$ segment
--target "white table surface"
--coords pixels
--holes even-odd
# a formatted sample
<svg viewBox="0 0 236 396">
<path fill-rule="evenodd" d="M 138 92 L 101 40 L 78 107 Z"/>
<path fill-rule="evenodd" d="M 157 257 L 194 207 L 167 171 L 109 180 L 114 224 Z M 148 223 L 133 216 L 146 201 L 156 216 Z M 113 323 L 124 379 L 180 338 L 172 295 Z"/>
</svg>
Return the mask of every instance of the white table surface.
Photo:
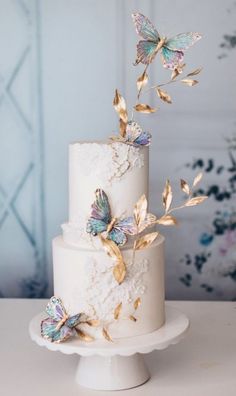
<svg viewBox="0 0 236 396">
<path fill-rule="evenodd" d="M 236 302 L 169 302 L 168 304 L 181 310 L 187 314 L 191 322 L 191 327 L 186 337 L 179 344 L 171 346 L 167 350 L 153 352 L 145 357 L 152 378 L 145 385 L 125 391 L 112 392 L 104 391 L 93 391 L 77 386 L 74 382 L 74 376 L 78 360 L 76 355 L 64 355 L 59 352 L 52 352 L 35 344 L 29 337 L 28 326 L 30 319 L 36 314 L 44 310 L 47 300 L 0 299 L 0 396 L 7 396 L 68 396 L 112 395 L 157 396 L 236 396 Z"/>
</svg>

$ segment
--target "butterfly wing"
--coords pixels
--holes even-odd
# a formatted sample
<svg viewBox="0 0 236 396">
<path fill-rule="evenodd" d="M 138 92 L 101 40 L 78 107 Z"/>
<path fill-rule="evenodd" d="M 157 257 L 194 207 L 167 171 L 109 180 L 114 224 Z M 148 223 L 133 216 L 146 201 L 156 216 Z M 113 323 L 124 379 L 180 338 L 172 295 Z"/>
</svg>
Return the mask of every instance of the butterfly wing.
<svg viewBox="0 0 236 396">
<path fill-rule="evenodd" d="M 166 68 L 173 70 L 177 67 L 178 67 L 181 62 L 182 62 L 184 54 L 182 51 L 179 51 L 171 50 L 165 46 L 162 49 L 162 58 L 163 66 Z"/>
<path fill-rule="evenodd" d="M 108 233 L 107 238 L 111 240 L 117 244 L 119 246 L 123 246 L 127 241 L 127 237 L 123 231 L 115 227 L 113 227 L 111 231 Z"/>
<path fill-rule="evenodd" d="M 143 38 L 145 40 L 153 41 L 157 44 L 158 43 L 160 39 L 159 35 L 157 31 L 153 25 L 147 17 L 140 13 L 133 13 L 132 16 L 133 22 L 134 22 L 137 34 Z"/>
<path fill-rule="evenodd" d="M 119 230 L 126 234 L 131 235 L 135 235 L 137 232 L 137 228 L 135 222 L 134 224 L 134 219 L 131 215 L 130 217 L 125 218 L 117 221 L 117 222 L 114 227 L 117 230 Z"/>
<path fill-rule="evenodd" d="M 57 322 L 61 320 L 67 315 L 64 307 L 60 298 L 53 296 L 48 303 L 46 308 L 46 312 L 53 320 L 57 321 Z"/>
<path fill-rule="evenodd" d="M 81 322 L 86 320 L 86 318 L 84 314 L 80 313 L 81 314 L 72 315 L 74 316 L 69 317 L 65 323 L 66 326 L 71 328 L 76 327 L 80 322 L 81 324 Z"/>
<path fill-rule="evenodd" d="M 96 197 L 95 201 L 92 205 L 91 217 L 88 221 L 87 226 L 87 232 L 96 235 L 104 231 L 106 231 L 107 227 L 111 220 L 111 214 L 110 207 L 107 195 L 106 194 L 102 189 L 97 189 L 95 193 Z"/>
<path fill-rule="evenodd" d="M 75 330 L 69 327 L 64 325 L 59 329 L 57 328 L 58 322 L 55 320 L 51 318 L 46 318 L 48 319 L 44 319 L 41 323 L 41 334 L 43 338 L 47 339 L 52 342 L 60 342 L 64 341 L 75 334 Z"/>
<path fill-rule="evenodd" d="M 189 32 L 187 33 L 183 33 L 179 34 L 176 36 L 167 40 L 165 43 L 165 47 L 173 51 L 184 51 L 197 42 L 202 37 L 199 33 L 195 32 Z"/>
<path fill-rule="evenodd" d="M 151 63 L 154 59 L 156 54 L 157 43 L 156 43 L 152 41 L 146 41 L 142 40 L 138 42 L 137 47 L 137 54 L 135 64 L 136 65 L 140 63 L 147 65 Z"/>
<path fill-rule="evenodd" d="M 143 146 L 147 146 L 150 145 L 151 140 L 152 136 L 149 132 L 144 132 L 146 131 L 142 132 L 134 141 L 134 144 Z"/>
</svg>

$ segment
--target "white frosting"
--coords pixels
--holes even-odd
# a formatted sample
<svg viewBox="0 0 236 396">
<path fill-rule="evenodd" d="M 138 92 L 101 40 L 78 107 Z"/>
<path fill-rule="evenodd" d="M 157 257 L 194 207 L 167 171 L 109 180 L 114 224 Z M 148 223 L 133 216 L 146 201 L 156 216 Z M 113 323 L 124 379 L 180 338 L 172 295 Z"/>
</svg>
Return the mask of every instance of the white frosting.
<svg viewBox="0 0 236 396">
<path fill-rule="evenodd" d="M 54 285 L 54 294 L 62 299 L 64 305 L 70 315 L 83 312 L 93 317 L 95 311 L 97 316 L 106 327 L 109 323 L 108 329 L 113 338 L 125 337 L 139 335 L 151 332 L 162 326 L 164 322 L 164 238 L 160 236 L 149 248 L 136 252 L 134 265 L 132 262 L 132 249 L 126 248 L 121 250 L 127 267 L 127 273 L 124 281 L 120 286 L 113 277 L 114 261 L 102 250 L 84 250 L 69 246 L 63 241 L 62 237 L 54 238 L 53 245 Z M 122 311 L 118 320 L 114 320 L 114 309 L 122 301 Z M 141 297 L 141 305 L 135 313 L 132 304 L 137 297 Z M 89 329 L 90 334 L 95 332 L 98 339 L 102 337 L 100 329 Z M 127 317 L 133 313 L 138 320 L 134 323 Z"/>
<path fill-rule="evenodd" d="M 85 143 L 72 143 L 69 148 L 69 223 L 62 225 L 64 239 L 67 243 L 91 248 L 91 239 L 86 232 L 86 224 L 91 211 L 91 206 L 95 198 L 95 192 L 97 188 L 101 188 L 106 192 L 111 206 L 112 216 L 118 217 L 132 215 L 134 206 L 143 193 L 148 197 L 148 147 L 142 147 L 138 148 L 118 142 L 106 143 L 83 142 Z"/>
</svg>

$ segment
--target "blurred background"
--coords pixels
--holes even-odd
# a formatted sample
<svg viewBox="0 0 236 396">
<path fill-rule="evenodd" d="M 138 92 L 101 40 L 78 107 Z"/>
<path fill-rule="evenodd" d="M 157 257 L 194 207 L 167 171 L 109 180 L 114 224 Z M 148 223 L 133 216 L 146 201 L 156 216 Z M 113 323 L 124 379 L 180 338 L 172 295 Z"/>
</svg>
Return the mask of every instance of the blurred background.
<svg viewBox="0 0 236 396">
<path fill-rule="evenodd" d="M 186 72 L 203 66 L 199 84 L 191 88 L 180 83 L 171 85 L 166 89 L 172 98 L 173 104 L 160 103 L 155 92 L 148 92 L 142 102 L 160 106 L 157 114 L 137 117 L 142 126 L 153 133 L 150 166 L 150 205 L 154 212 L 161 213 L 161 194 L 167 177 L 171 180 L 176 205 L 184 198 L 179 186 L 180 177 L 190 182 L 201 171 L 205 172 L 200 193 L 209 195 L 209 200 L 201 206 L 179 211 L 180 224 L 177 228 L 161 230 L 166 237 L 166 294 L 169 299 L 236 300 L 236 104 L 236 1 L 230 0 L 136 0 L 0 0 L 0 181 L 0 297 L 45 297 L 53 294 L 52 276 L 51 239 L 61 232 L 60 224 L 66 221 L 68 216 L 68 143 L 77 140 L 106 138 L 118 130 L 117 117 L 112 106 L 114 91 L 117 87 L 130 105 L 134 103 L 136 92 L 136 80 L 143 70 L 142 66 L 133 67 L 137 38 L 130 14 L 135 11 L 142 12 L 151 19 L 161 34 L 169 37 L 183 31 L 200 31 L 204 38 L 186 53 Z M 163 68 L 157 56 L 149 72 L 151 83 L 160 83 L 169 80 L 170 72 Z"/>
</svg>

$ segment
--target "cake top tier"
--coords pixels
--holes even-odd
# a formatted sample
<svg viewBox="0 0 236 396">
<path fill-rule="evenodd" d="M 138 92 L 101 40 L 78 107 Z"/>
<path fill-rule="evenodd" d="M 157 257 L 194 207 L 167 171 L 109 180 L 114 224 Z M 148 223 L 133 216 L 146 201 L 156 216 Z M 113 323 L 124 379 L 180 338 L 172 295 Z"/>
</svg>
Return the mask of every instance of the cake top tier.
<svg viewBox="0 0 236 396">
<path fill-rule="evenodd" d="M 102 189 L 107 195 L 111 209 L 112 217 L 132 216 L 135 203 L 144 193 L 148 198 L 149 157 L 148 147 L 137 147 L 119 142 L 102 142 L 77 142 L 70 144 L 69 149 L 69 223 L 63 225 L 64 236 L 68 243 L 72 243 L 81 246 L 85 243 L 87 246 L 87 241 L 91 239 L 86 232 L 86 225 L 91 212 L 91 206 L 95 199 L 95 190 Z"/>
</svg>

